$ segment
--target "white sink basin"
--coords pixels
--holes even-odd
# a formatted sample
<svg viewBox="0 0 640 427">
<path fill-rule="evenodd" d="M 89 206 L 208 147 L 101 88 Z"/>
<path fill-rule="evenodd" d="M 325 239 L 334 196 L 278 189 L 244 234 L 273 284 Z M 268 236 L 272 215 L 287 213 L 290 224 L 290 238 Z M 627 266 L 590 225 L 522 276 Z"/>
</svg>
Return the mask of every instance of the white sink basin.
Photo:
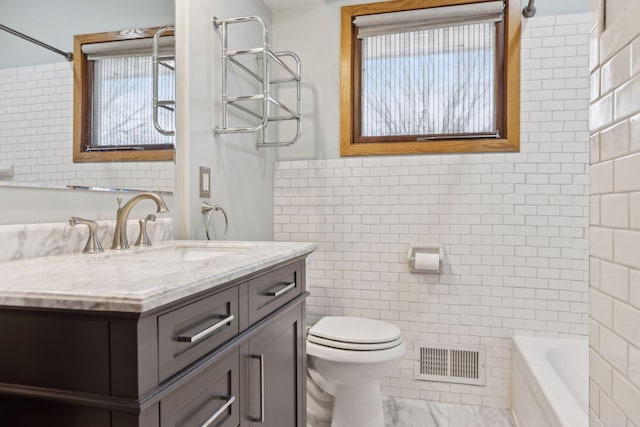
<svg viewBox="0 0 640 427">
<path fill-rule="evenodd" d="M 95 254 L 91 256 L 101 259 L 111 259 L 123 262 L 131 261 L 136 262 L 172 264 L 172 263 L 195 262 L 202 262 L 228 255 L 236 255 L 250 252 L 259 246 L 252 242 L 218 242 L 188 241 L 165 241 L 153 246 L 144 248 L 134 247 L 124 250 L 108 250 L 103 253 Z"/>
<path fill-rule="evenodd" d="M 150 251 L 148 256 L 155 261 L 159 260 L 168 262 L 177 261 L 183 261 L 188 262 L 205 260 L 233 253 L 234 252 L 224 248 L 198 247 L 177 247 L 160 250 Z"/>
<path fill-rule="evenodd" d="M 230 244 L 224 243 L 196 243 L 192 244 L 184 242 L 176 243 L 166 243 L 148 248 L 133 248 L 121 251 L 112 251 L 100 255 L 109 258 L 113 257 L 144 262 L 167 263 L 193 262 L 204 261 L 222 256 L 243 253 L 255 248 L 256 246 L 250 243 L 247 244 L 234 242 Z"/>
</svg>

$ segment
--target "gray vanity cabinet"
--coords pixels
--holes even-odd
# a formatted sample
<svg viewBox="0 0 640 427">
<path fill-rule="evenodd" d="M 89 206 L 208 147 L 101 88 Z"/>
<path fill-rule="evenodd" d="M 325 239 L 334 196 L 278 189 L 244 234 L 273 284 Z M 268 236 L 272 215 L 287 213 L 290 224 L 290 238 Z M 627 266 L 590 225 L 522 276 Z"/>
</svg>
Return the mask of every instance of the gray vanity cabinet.
<svg viewBox="0 0 640 427">
<path fill-rule="evenodd" d="M 0 307 L 0 342 L 6 343 L 0 351 L 0 426 L 25 427 L 46 425 L 70 427 L 188 427 L 192 426 L 227 427 L 247 426 L 306 427 L 305 370 L 305 258 L 299 257 L 174 302 L 145 313 L 120 313 L 31 308 Z"/>
<path fill-rule="evenodd" d="M 242 348 L 242 358 L 245 375 L 243 407 L 244 425 L 265 427 L 300 426 L 306 425 L 306 408 L 304 348 L 304 303 L 276 319 L 248 341 Z"/>
<path fill-rule="evenodd" d="M 224 358 L 210 365 L 160 402 L 160 418 L 162 427 L 198 427 L 203 426 L 234 427 L 239 425 L 239 413 L 236 402 L 239 397 L 239 361 L 238 350 L 234 349 L 226 354 Z"/>
</svg>

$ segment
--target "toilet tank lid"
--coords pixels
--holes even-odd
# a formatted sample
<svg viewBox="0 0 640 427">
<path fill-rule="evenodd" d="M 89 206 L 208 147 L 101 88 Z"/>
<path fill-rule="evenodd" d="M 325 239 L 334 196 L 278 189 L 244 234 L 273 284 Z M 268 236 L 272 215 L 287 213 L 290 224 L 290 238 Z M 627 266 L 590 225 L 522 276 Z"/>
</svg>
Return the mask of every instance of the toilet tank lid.
<svg viewBox="0 0 640 427">
<path fill-rule="evenodd" d="M 381 343 L 396 340 L 401 337 L 400 330 L 396 326 L 383 321 L 372 319 L 356 317 L 328 316 L 321 319 L 309 330 L 309 334 L 326 339 L 351 343 Z"/>
</svg>

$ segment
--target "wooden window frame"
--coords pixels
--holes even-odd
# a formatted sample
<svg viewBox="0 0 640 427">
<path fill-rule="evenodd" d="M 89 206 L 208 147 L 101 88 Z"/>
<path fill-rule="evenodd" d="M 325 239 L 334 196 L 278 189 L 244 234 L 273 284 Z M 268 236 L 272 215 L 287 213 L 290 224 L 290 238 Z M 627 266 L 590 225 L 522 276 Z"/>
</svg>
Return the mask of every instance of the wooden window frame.
<svg viewBox="0 0 640 427">
<path fill-rule="evenodd" d="M 73 140 L 73 163 L 92 162 L 138 161 L 164 161 L 175 160 L 175 148 L 148 149 L 142 150 L 127 150 L 87 151 L 90 141 L 92 117 L 91 105 L 92 91 L 92 79 L 93 73 L 91 62 L 87 60 L 87 55 L 82 52 L 82 45 L 88 44 L 137 39 L 152 38 L 161 27 L 135 29 L 119 31 L 88 34 L 74 36 L 74 77 Z M 174 35 L 169 32 L 165 35 Z"/>
<path fill-rule="evenodd" d="M 498 64 L 497 71 L 502 80 L 504 89 L 499 95 L 500 100 L 497 120 L 502 123 L 502 134 L 500 138 L 445 139 L 424 141 L 416 141 L 416 137 L 386 137 L 384 142 L 370 138 L 359 138 L 361 114 L 359 80 L 361 42 L 357 38 L 357 28 L 352 23 L 356 16 L 484 2 L 492 0 L 400 0 L 341 7 L 341 53 L 340 76 L 340 156 L 385 155 L 434 153 L 503 152 L 518 152 L 520 143 L 520 42 L 521 22 L 519 1 L 506 0 L 504 24 L 504 37 L 498 37 L 498 48 L 503 48 L 503 64 Z"/>
</svg>

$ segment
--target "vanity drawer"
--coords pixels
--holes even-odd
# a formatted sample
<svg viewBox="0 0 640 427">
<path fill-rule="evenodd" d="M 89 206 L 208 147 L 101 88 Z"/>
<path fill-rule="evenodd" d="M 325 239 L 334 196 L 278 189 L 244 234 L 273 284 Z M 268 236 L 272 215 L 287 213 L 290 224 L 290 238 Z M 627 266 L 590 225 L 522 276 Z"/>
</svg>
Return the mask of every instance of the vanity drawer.
<svg viewBox="0 0 640 427">
<path fill-rule="evenodd" d="M 296 262 L 280 268 L 276 270 L 248 281 L 249 325 L 256 322 L 298 296 L 302 293 L 303 281 L 302 275 L 303 271 L 301 262 Z"/>
<path fill-rule="evenodd" d="M 238 288 L 234 287 L 173 310 L 158 317 L 159 378 L 161 382 L 235 336 L 239 330 L 239 315 Z"/>
<path fill-rule="evenodd" d="M 239 352 L 237 348 L 228 353 L 222 360 L 210 365 L 201 372 L 192 376 L 192 379 L 174 391 L 160 402 L 160 425 L 164 427 L 198 427 L 202 426 L 219 427 L 235 427 L 239 425 Z"/>
</svg>

